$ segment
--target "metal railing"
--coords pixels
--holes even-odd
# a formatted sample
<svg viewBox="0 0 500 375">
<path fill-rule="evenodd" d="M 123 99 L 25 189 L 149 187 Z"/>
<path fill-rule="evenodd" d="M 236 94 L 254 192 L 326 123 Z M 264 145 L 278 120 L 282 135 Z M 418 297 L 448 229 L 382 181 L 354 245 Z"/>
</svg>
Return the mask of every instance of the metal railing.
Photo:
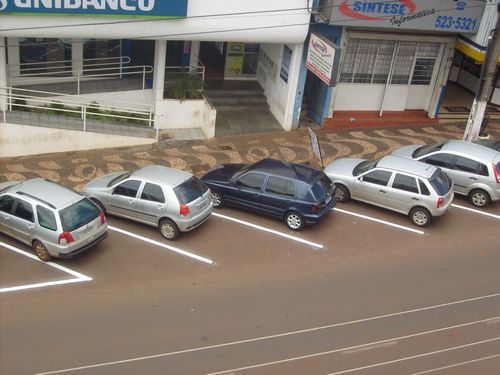
<svg viewBox="0 0 500 375">
<path fill-rule="evenodd" d="M 130 103 L 120 102 L 122 106 L 110 105 L 111 101 L 107 101 L 107 105 L 99 104 L 95 100 L 89 103 L 89 99 L 79 101 L 73 100 L 60 100 L 28 94 L 33 94 L 48 93 L 42 91 L 28 90 L 10 87 L 0 88 L 0 102 L 6 102 L 6 108 L 3 109 L 3 121 L 7 123 L 6 116 L 6 111 L 15 111 L 32 112 L 40 114 L 57 115 L 64 115 L 69 117 L 82 119 L 82 130 L 87 132 L 87 120 L 106 120 L 110 122 L 123 123 L 124 119 L 129 124 L 143 125 L 152 128 L 154 123 L 153 112 L 153 106 L 139 103 Z"/>
</svg>

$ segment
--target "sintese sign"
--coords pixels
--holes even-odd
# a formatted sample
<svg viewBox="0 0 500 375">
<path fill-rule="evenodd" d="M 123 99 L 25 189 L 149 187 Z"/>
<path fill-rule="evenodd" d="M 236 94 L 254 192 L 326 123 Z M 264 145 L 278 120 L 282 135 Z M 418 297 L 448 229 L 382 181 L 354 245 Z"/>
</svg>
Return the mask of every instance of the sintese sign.
<svg viewBox="0 0 500 375">
<path fill-rule="evenodd" d="M 308 48 L 306 67 L 319 78 L 329 86 L 333 83 L 332 78 L 333 69 L 336 61 L 336 49 L 334 48 L 332 43 L 322 38 L 318 35 L 311 33 Z"/>
<path fill-rule="evenodd" d="M 0 0 L 0 14 L 33 15 L 79 15 L 116 16 L 151 18 L 184 18 L 187 14 L 187 0 Z"/>
<path fill-rule="evenodd" d="M 331 20 L 332 24 L 359 27 L 377 27 L 399 29 L 429 30 L 450 32 L 471 33 L 477 32 L 485 6 L 485 1 L 471 0 L 415 0 L 381 1 L 334 0 Z"/>
</svg>

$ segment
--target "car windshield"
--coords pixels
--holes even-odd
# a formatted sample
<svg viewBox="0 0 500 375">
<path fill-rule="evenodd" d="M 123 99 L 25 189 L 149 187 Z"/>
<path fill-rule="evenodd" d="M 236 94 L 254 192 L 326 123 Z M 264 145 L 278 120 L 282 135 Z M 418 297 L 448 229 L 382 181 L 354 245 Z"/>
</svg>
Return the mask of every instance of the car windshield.
<svg viewBox="0 0 500 375">
<path fill-rule="evenodd" d="M 447 194 L 451 188 L 452 183 L 451 182 L 450 178 L 441 170 L 437 170 L 432 176 L 430 180 L 429 180 L 431 184 L 437 193 L 442 196 L 443 195 Z"/>
<path fill-rule="evenodd" d="M 116 184 L 117 183 L 122 181 L 130 176 L 130 172 L 124 172 L 111 180 L 107 185 L 107 187 L 110 187 Z"/>
<path fill-rule="evenodd" d="M 424 155 L 440 150 L 442 147 L 446 142 L 442 142 L 438 143 L 429 145 L 424 145 L 418 148 L 413 152 L 412 157 L 414 158 L 418 158 Z"/>
<path fill-rule="evenodd" d="M 179 185 L 173 189 L 177 197 L 181 204 L 187 204 L 195 200 L 203 195 L 209 188 L 201 181 L 197 178 L 193 176 Z"/>
<path fill-rule="evenodd" d="M 99 217 L 100 213 L 99 209 L 87 198 L 83 198 L 83 199 L 59 211 L 63 231 L 67 231 L 70 232 L 80 227 L 89 223 Z"/>
<path fill-rule="evenodd" d="M 356 165 L 353 170 L 353 176 L 357 176 L 370 170 L 376 167 L 380 159 L 377 159 L 373 161 L 363 161 Z"/>
<path fill-rule="evenodd" d="M 334 188 L 334 184 L 332 182 L 326 175 L 322 175 L 315 183 L 311 185 L 311 189 L 316 199 L 321 202 L 325 201 L 327 198 L 328 194 L 332 194 Z"/>
</svg>

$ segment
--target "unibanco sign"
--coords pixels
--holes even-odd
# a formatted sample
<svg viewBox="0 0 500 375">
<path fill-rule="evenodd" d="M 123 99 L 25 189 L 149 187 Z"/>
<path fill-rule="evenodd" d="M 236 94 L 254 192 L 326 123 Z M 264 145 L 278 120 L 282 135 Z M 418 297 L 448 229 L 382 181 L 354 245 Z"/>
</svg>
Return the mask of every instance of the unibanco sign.
<svg viewBox="0 0 500 375">
<path fill-rule="evenodd" d="M 4 14 L 27 15 L 71 15 L 114 16 L 135 17 L 148 18 L 184 18 L 187 14 L 187 0 L 78 0 L 0 0 L 0 15 Z"/>
</svg>

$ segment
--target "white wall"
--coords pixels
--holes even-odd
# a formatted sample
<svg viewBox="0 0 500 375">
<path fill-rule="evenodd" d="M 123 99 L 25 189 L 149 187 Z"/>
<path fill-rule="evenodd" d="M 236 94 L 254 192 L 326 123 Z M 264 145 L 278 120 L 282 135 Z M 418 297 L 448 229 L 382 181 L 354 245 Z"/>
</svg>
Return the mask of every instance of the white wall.
<svg viewBox="0 0 500 375">
<path fill-rule="evenodd" d="M 131 23 L 116 23 L 117 17 L 70 16 L 60 17 L 53 16 L 9 15 L 0 15 L 1 32 L 0 36 L 36 37 L 43 38 L 89 38 L 122 39 L 144 38 L 149 39 L 217 41 L 263 42 L 278 43 L 302 43 L 307 35 L 310 16 L 308 9 L 312 4 L 312 0 L 234 0 L 230 1 L 210 0 L 188 0 L 187 19 L 168 19 L 162 20 L 130 19 Z M 275 9 L 296 9 L 276 12 Z M 34 25 L 38 26 L 36 30 L 28 29 Z M 212 16 L 219 14 L 228 14 L 228 16 Z M 297 26 L 282 27 L 287 24 Z M 240 15 L 230 15 L 238 12 Z M 261 13 L 267 10 L 271 12 Z"/>
</svg>

